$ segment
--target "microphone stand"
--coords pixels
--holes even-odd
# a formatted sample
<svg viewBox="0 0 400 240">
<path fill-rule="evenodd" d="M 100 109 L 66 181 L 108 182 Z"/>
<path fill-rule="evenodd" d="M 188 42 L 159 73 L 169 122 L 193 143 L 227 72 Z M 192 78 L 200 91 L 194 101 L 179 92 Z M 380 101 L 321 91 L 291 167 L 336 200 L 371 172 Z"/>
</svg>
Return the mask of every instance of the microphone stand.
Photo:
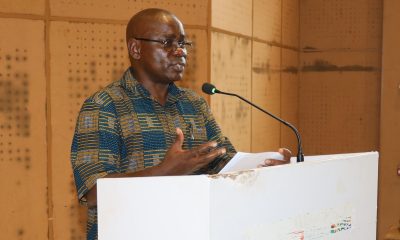
<svg viewBox="0 0 400 240">
<path fill-rule="evenodd" d="M 213 91 L 215 93 L 227 95 L 232 96 L 234 96 L 242 100 L 261 111 L 265 113 L 273 118 L 277 120 L 291 129 L 295 134 L 297 138 L 298 143 L 297 162 L 303 162 L 304 160 L 304 155 L 302 149 L 302 143 L 300 135 L 297 129 L 291 124 L 278 117 L 256 105 L 244 98 L 236 94 L 224 92 L 214 88 Z"/>
</svg>

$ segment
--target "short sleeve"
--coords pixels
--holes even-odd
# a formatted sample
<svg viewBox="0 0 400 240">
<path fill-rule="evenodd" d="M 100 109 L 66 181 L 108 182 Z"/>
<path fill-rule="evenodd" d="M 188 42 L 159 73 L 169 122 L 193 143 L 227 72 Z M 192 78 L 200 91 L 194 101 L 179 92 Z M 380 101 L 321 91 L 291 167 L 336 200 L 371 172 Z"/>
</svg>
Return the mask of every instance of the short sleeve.
<svg viewBox="0 0 400 240">
<path fill-rule="evenodd" d="M 103 102 L 99 103 L 93 100 L 93 98 L 89 98 L 83 105 L 78 117 L 74 134 L 71 150 L 71 163 L 79 200 L 84 205 L 86 201 L 85 196 L 88 191 L 96 184 L 96 180 L 105 176 L 111 173 L 115 173 L 119 172 L 119 168 L 118 164 L 120 157 L 121 141 L 119 133 L 120 131 L 115 112 L 110 102 L 106 103 Z"/>
</svg>

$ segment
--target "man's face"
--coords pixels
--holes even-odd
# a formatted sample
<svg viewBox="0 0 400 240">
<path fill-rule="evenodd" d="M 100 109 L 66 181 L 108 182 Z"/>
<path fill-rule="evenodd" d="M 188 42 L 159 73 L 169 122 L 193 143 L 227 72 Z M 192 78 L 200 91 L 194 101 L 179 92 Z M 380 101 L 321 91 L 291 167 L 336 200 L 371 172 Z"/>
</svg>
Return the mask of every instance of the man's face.
<svg viewBox="0 0 400 240">
<path fill-rule="evenodd" d="M 155 83 L 169 83 L 180 80 L 182 79 L 184 70 L 186 65 L 186 49 L 177 48 L 177 41 L 185 41 L 185 33 L 182 24 L 175 18 L 166 16 L 156 21 L 151 21 L 147 22 L 142 26 L 145 30 L 142 36 L 134 36 L 137 38 L 142 38 L 156 40 L 164 40 L 173 41 L 172 47 L 166 47 L 163 43 L 140 40 L 140 59 L 138 63 L 142 69 L 146 77 L 151 81 Z"/>
</svg>

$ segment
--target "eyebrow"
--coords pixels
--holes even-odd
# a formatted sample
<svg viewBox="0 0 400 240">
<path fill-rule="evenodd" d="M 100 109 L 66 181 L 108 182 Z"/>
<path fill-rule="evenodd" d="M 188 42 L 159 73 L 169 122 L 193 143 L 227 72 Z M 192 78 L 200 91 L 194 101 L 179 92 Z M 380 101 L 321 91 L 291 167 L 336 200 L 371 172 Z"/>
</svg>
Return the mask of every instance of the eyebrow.
<svg viewBox="0 0 400 240">
<path fill-rule="evenodd" d="M 186 37 L 187 36 L 183 34 L 179 34 L 178 38 L 175 34 L 171 33 L 172 34 L 165 34 L 164 37 L 167 38 L 174 38 L 175 39 L 176 38 L 181 39 L 185 39 Z"/>
</svg>

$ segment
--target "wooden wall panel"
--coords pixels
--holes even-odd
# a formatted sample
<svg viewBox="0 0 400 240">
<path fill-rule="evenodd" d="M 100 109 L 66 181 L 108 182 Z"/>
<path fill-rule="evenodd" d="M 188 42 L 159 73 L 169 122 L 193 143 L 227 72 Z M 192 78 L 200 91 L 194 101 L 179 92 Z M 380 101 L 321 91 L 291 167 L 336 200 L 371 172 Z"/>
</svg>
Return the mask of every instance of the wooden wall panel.
<svg viewBox="0 0 400 240">
<path fill-rule="evenodd" d="M 299 95 L 299 124 L 302 131 L 306 154 L 332 153 L 377 150 L 379 141 L 379 99 L 381 28 L 381 2 L 377 0 L 365 0 L 347 1 L 343 0 L 331 1 L 323 1 L 310 0 L 302 2 L 300 14 L 301 21 L 301 50 L 300 61 L 301 69 Z"/>
<path fill-rule="evenodd" d="M 231 0 L 228 5 L 227 2 L 223 0 L 212 0 L 211 13 L 211 26 L 232 32 L 250 36 L 252 35 L 252 0 Z"/>
<path fill-rule="evenodd" d="M 384 5 L 383 32 L 382 74 L 381 95 L 380 141 L 379 190 L 378 225 L 378 233 L 379 239 L 383 239 L 384 235 L 389 231 L 390 227 L 394 229 L 400 225 L 400 176 L 396 175 L 396 171 L 400 166 L 400 150 L 399 146 L 400 126 L 400 62 L 399 58 L 400 52 L 398 45 L 400 41 L 400 34 L 398 30 L 400 19 L 399 10 L 400 12 L 400 1 L 394 0 L 385 0 Z"/>
<path fill-rule="evenodd" d="M 0 221 L 2 239 L 46 239 L 48 231 L 47 192 L 47 167 L 46 144 L 46 115 L 45 111 L 46 91 L 46 81 L 44 67 L 45 52 L 44 47 L 44 21 L 13 19 L 8 19 L 0 19 L 0 32 L 4 33 L 0 39 L 0 187 L 1 191 L 0 204 L 0 211 L 2 215 Z"/>
<path fill-rule="evenodd" d="M 232 92 L 236 93 L 247 99 L 251 99 L 251 41 L 247 39 L 213 32 L 211 38 L 211 82 L 223 91 Z M 211 105 L 212 111 L 217 121 L 220 125 L 224 134 L 229 137 L 235 147 L 240 151 L 250 151 L 251 128 L 250 127 L 251 122 L 250 107 L 245 103 L 234 97 L 219 95 L 215 95 L 211 97 Z"/>
<path fill-rule="evenodd" d="M 324 49 L 330 50 L 335 49 L 373 49 L 375 50 L 380 49 L 381 35 L 381 23 L 382 2 L 379 0 L 353 0 L 351 1 L 345 0 L 325 1 L 315 0 L 309 0 L 305 1 L 301 1 L 301 28 L 301 38 L 302 48 L 308 48 L 309 50 Z"/>
<path fill-rule="evenodd" d="M 183 80 L 177 83 L 177 85 L 194 90 L 208 100 L 208 95 L 204 94 L 201 89 L 203 83 L 208 81 L 208 65 L 209 61 L 208 56 L 209 56 L 208 47 L 207 34 L 206 30 L 192 29 L 185 29 L 186 34 L 189 40 L 193 41 L 193 45 L 192 49 L 188 50 L 187 65 L 184 75 Z"/>
<path fill-rule="evenodd" d="M 52 138 L 52 172 L 54 215 L 54 231 L 55 239 L 78 239 L 83 237 L 85 232 L 86 209 L 78 205 L 77 197 L 72 175 L 72 170 L 69 159 L 73 133 L 78 112 L 85 98 L 115 80 L 119 79 L 123 71 L 129 66 L 129 62 L 125 44 L 125 25 L 82 23 L 52 22 L 50 35 L 51 41 L 50 49 L 51 53 L 51 94 Z"/>
<path fill-rule="evenodd" d="M 281 91 L 280 66 L 281 61 L 280 56 L 280 48 L 270 46 L 264 43 L 255 42 L 253 42 L 252 89 L 252 102 L 277 116 L 280 116 L 281 107 L 280 104 Z M 279 122 L 263 113 L 257 109 L 253 108 L 251 109 L 252 115 L 252 125 L 251 152 L 275 151 L 279 148 L 280 138 L 280 126 Z"/>
<path fill-rule="evenodd" d="M 253 37 L 259 39 L 270 42 L 276 44 L 280 44 L 281 40 L 281 35 L 282 25 L 281 27 L 282 19 L 282 0 L 254 0 L 253 2 L 254 6 L 253 11 Z"/>
<path fill-rule="evenodd" d="M 299 21 L 300 21 L 299 17 L 300 13 L 300 5 L 299 0 L 282 0 L 282 21 L 281 25 L 282 37 L 282 41 L 281 43 L 283 46 L 298 49 L 299 47 L 299 39 L 300 31 L 299 27 L 300 25 Z"/>
<path fill-rule="evenodd" d="M 302 129 L 299 129 L 298 113 L 299 87 L 299 73 L 298 69 L 299 59 L 299 52 L 294 50 L 286 49 L 282 49 L 281 85 L 281 118 L 293 125 L 299 130 L 302 136 Z M 280 146 L 288 148 L 292 151 L 294 156 L 297 152 L 297 142 L 296 137 L 292 130 L 287 127 L 281 124 L 281 139 Z"/>
<path fill-rule="evenodd" d="M 299 116 L 304 145 L 304 152 L 309 155 L 331 153 L 357 152 L 378 150 L 379 134 L 378 128 L 379 120 L 379 72 L 309 72 L 302 74 L 299 92 L 300 97 L 300 103 Z"/>
<path fill-rule="evenodd" d="M 0 13 L 13 13 L 32 14 L 36 14 L 40 15 L 44 14 L 45 10 L 45 0 L 30 0 L 28 4 L 26 0 L 11 0 L 13 1 L 7 0 L 0 0 Z"/>
<path fill-rule="evenodd" d="M 111 19 L 120 20 L 128 20 L 138 11 L 148 8 L 160 8 L 169 10 L 176 14 L 185 24 L 206 26 L 207 24 L 208 0 L 175 0 L 171 1 L 153 0 L 122 0 L 118 1 L 108 0 L 87 0 L 83 1 L 77 0 L 50 0 L 51 12 L 52 16 L 76 17 L 83 18 Z"/>
</svg>

